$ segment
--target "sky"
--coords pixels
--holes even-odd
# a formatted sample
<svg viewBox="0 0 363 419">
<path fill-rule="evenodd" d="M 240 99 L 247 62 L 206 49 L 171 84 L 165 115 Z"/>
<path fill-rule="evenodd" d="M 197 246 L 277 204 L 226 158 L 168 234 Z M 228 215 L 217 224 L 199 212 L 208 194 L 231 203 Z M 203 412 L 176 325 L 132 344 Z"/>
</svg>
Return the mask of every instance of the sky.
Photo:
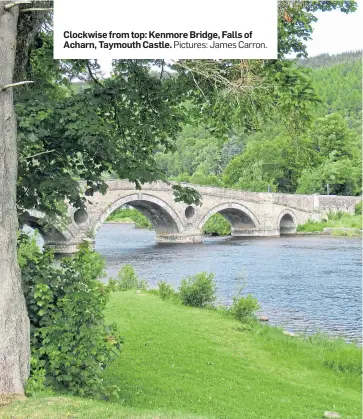
<svg viewBox="0 0 363 419">
<path fill-rule="evenodd" d="M 358 6 L 357 12 L 346 14 L 339 11 L 321 12 L 315 13 L 319 20 L 313 26 L 314 31 L 312 35 L 312 39 L 306 42 L 309 57 L 324 53 L 335 54 L 347 51 L 351 51 L 363 49 L 363 0 L 357 0 Z M 107 75 L 111 69 L 111 64 L 110 60 L 99 60 L 103 72 Z"/>
<path fill-rule="evenodd" d="M 316 14 L 319 20 L 313 26 L 314 30 L 311 41 L 307 41 L 307 48 L 309 56 L 315 56 L 324 53 L 334 54 L 342 52 L 358 50 L 363 48 L 363 0 L 358 0 L 358 10 L 354 13 L 346 14 L 339 11 L 324 12 L 320 12 Z"/>
</svg>

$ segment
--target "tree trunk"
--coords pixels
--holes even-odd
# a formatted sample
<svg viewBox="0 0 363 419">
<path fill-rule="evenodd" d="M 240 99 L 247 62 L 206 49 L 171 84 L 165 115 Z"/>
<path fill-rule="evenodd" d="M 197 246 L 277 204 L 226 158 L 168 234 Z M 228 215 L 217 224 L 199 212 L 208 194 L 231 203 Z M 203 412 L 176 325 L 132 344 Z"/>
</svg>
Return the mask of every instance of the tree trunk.
<svg viewBox="0 0 363 419">
<path fill-rule="evenodd" d="M 16 203 L 17 162 L 17 144 L 16 119 L 14 109 L 12 88 L 1 90 L 3 86 L 10 84 L 13 80 L 17 33 L 18 7 L 14 7 L 7 11 L 3 8 L 8 2 L 0 1 L 0 394 L 19 395 L 24 394 L 24 386 L 29 373 L 29 354 L 30 350 L 29 335 L 29 323 L 24 296 L 22 290 L 20 272 L 17 261 L 17 228 L 18 230 Z"/>
</svg>

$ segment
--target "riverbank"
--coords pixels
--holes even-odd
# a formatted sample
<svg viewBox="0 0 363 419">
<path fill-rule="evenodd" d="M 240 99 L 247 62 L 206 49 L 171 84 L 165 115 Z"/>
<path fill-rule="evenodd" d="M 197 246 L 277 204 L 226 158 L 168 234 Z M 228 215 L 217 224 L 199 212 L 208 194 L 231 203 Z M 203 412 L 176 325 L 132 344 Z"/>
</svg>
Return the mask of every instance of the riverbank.
<svg viewBox="0 0 363 419">
<path fill-rule="evenodd" d="M 123 219 L 115 220 L 106 220 L 105 223 L 108 224 L 135 224 L 135 223 L 132 219 L 128 218 L 121 218 Z"/>
<path fill-rule="evenodd" d="M 42 399 L 33 398 L 12 404 L 3 410 L 2 418 L 62 418 L 66 415 L 78 418 L 195 418 L 293 419 L 320 418 L 325 411 L 336 411 L 344 418 L 361 418 L 361 348 L 342 342 L 316 337 L 308 339 L 286 336 L 282 330 L 265 325 L 258 325 L 250 330 L 241 323 L 217 311 L 187 307 L 170 301 L 163 301 L 157 296 L 142 292 L 128 291 L 114 293 L 107 309 L 107 320 L 116 324 L 125 338 L 124 348 L 119 358 L 106 370 L 104 378 L 107 385 L 116 385 L 121 389 L 120 399 L 107 403 L 84 399 L 57 397 Z"/>
<path fill-rule="evenodd" d="M 309 221 L 308 223 L 298 226 L 297 229 L 298 234 L 317 234 L 337 236 L 357 236 L 362 235 L 362 215 L 360 214 L 353 215 L 342 213 L 337 213 L 329 215 L 326 220 L 318 222 L 313 221 Z"/>
<path fill-rule="evenodd" d="M 131 208 L 120 208 L 112 213 L 106 220 L 106 223 L 134 223 L 136 228 L 143 228 L 152 229 L 152 226 L 148 219 L 141 213 L 135 209 Z"/>
</svg>

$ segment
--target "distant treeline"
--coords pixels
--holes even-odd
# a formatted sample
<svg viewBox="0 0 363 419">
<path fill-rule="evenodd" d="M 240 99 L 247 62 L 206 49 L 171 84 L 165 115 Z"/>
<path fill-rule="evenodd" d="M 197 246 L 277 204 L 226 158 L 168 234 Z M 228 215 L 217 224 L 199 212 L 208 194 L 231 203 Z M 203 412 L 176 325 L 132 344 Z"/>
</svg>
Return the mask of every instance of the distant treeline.
<svg viewBox="0 0 363 419">
<path fill-rule="evenodd" d="M 322 193 L 353 195 L 361 194 L 361 175 L 362 171 L 361 142 L 362 118 L 362 51 L 356 51 L 331 56 L 326 54 L 300 61 L 300 64 L 311 68 L 312 84 L 321 103 L 314 108 L 312 125 L 306 132 L 297 132 L 280 123 L 278 116 L 258 132 L 248 132 L 232 128 L 226 141 L 222 141 L 211 134 L 207 127 L 186 125 L 175 143 L 175 151 L 166 153 L 162 150 L 157 152 L 156 158 L 160 166 L 171 179 L 199 184 L 223 186 L 254 191 L 265 191 L 269 190 L 288 193 Z"/>
</svg>

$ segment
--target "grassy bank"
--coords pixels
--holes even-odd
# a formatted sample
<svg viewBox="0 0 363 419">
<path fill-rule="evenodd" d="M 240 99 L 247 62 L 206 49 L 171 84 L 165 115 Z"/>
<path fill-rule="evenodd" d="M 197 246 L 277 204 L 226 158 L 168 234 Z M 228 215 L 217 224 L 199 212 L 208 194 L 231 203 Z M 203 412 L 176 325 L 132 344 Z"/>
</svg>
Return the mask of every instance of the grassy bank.
<svg viewBox="0 0 363 419">
<path fill-rule="evenodd" d="M 250 330 L 244 330 L 241 323 L 219 312 L 188 307 L 169 301 L 162 301 L 158 296 L 132 291 L 114 293 L 107 309 L 108 321 L 116 323 L 126 339 L 122 354 L 106 372 L 105 379 L 108 385 L 117 385 L 121 390 L 120 398 L 109 403 L 83 399 L 56 397 L 14 403 L 0 412 L 0 417 L 31 418 L 153 418 L 195 418 L 293 419 L 321 418 L 325 410 L 340 412 L 343 418 L 361 418 L 361 349 L 343 342 L 317 338 L 306 340 L 286 336 L 278 329 L 262 325 Z"/>
<path fill-rule="evenodd" d="M 135 209 L 131 208 L 120 208 L 112 213 L 107 219 L 106 222 L 134 223 L 136 228 L 145 228 L 152 229 L 152 226 L 148 219 L 141 213 Z"/>
<path fill-rule="evenodd" d="M 297 231 L 310 233 L 317 232 L 322 232 L 326 228 L 330 228 L 334 229 L 332 233 L 334 235 L 357 235 L 362 234 L 358 231 L 362 229 L 362 214 L 355 215 L 351 215 L 342 213 L 337 213 L 331 215 L 326 221 L 318 222 L 311 221 L 305 224 L 298 226 Z"/>
</svg>

